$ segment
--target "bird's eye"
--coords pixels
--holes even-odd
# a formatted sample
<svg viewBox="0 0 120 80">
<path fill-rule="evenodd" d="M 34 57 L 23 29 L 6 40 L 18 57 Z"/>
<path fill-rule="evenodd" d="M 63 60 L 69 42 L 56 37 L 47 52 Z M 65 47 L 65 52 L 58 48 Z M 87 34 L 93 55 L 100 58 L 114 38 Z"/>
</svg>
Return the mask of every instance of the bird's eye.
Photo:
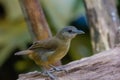
<svg viewBox="0 0 120 80">
<path fill-rule="evenodd" d="M 73 32 L 71 31 L 73 30 L 68 30 L 69 33 Z"/>
</svg>

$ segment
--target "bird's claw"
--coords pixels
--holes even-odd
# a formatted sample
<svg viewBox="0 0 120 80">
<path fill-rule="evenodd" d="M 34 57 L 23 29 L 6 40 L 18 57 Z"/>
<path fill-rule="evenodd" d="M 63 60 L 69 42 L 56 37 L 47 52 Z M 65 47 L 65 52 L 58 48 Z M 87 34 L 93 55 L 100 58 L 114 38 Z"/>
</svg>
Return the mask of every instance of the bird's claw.
<svg viewBox="0 0 120 80">
<path fill-rule="evenodd" d="M 46 76 L 50 77 L 51 80 L 57 80 L 59 79 L 50 72 L 52 71 L 46 71 L 42 72 L 43 77 L 44 76 Z"/>
<path fill-rule="evenodd" d="M 60 67 L 50 66 L 53 68 L 49 71 L 53 72 L 58 71 L 56 72 L 63 71 L 67 73 L 67 70 L 63 69 L 65 68 Z"/>
</svg>

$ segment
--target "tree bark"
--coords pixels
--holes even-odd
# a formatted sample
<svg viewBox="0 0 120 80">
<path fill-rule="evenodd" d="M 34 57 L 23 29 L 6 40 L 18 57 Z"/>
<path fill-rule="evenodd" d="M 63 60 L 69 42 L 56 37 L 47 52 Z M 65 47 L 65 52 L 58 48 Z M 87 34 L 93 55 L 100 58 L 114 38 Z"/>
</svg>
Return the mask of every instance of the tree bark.
<svg viewBox="0 0 120 80">
<path fill-rule="evenodd" d="M 98 54 L 96 54 L 90 57 L 84 58 L 83 59 L 71 62 L 63 66 L 63 68 L 67 70 L 68 72 L 69 73 L 61 72 L 54 73 L 58 78 L 60 80 L 120 80 L 120 46 L 117 47 L 107 51 L 102 52 Z M 51 80 L 47 77 L 45 77 L 40 74 L 40 72 L 34 71 L 36 72 L 31 72 L 24 74 L 20 74 L 18 80 Z"/>
<path fill-rule="evenodd" d="M 116 46 L 116 44 L 120 43 L 120 39 L 119 38 L 120 34 L 120 30 L 119 29 L 120 25 L 117 13 L 116 6 L 116 0 L 84 0 L 85 2 L 83 3 L 85 3 L 88 19 L 89 24 L 91 33 L 92 44 L 94 53 L 96 53 L 106 50 L 110 50 L 108 49 L 112 48 Z"/>
<path fill-rule="evenodd" d="M 19 0 L 21 5 L 21 7 L 23 11 L 26 21 L 27 21 L 28 27 L 32 36 L 33 40 L 37 41 L 35 40 L 41 40 L 46 39 L 50 37 L 52 37 L 52 35 L 47 22 L 43 13 L 43 11 L 40 4 L 39 4 L 38 0 Z"/>
</svg>

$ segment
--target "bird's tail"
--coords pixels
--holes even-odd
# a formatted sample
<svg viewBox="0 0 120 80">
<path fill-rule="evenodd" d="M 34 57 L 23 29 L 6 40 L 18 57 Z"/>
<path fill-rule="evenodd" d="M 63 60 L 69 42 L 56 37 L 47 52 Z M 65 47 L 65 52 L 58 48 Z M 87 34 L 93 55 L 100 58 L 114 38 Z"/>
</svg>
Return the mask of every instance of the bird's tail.
<svg viewBox="0 0 120 80">
<path fill-rule="evenodd" d="M 24 51 L 16 52 L 15 55 L 27 55 L 33 52 L 30 50 L 22 50 Z"/>
</svg>

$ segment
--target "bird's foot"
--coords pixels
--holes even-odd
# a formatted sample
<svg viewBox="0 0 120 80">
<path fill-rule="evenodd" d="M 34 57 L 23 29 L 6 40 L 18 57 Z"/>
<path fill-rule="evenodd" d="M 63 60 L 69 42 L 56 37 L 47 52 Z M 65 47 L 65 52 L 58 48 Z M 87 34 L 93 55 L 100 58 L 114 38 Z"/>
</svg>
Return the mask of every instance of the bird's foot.
<svg viewBox="0 0 120 80">
<path fill-rule="evenodd" d="M 58 80 L 58 78 L 56 76 L 51 73 L 51 71 L 46 71 L 42 72 L 43 77 L 44 76 L 46 76 L 50 77 L 51 80 Z"/>
<path fill-rule="evenodd" d="M 67 73 L 67 69 L 66 71 L 63 67 L 56 67 L 52 65 L 49 66 L 53 68 L 49 71 L 53 72 L 58 71 L 56 72 L 63 71 Z"/>
</svg>

